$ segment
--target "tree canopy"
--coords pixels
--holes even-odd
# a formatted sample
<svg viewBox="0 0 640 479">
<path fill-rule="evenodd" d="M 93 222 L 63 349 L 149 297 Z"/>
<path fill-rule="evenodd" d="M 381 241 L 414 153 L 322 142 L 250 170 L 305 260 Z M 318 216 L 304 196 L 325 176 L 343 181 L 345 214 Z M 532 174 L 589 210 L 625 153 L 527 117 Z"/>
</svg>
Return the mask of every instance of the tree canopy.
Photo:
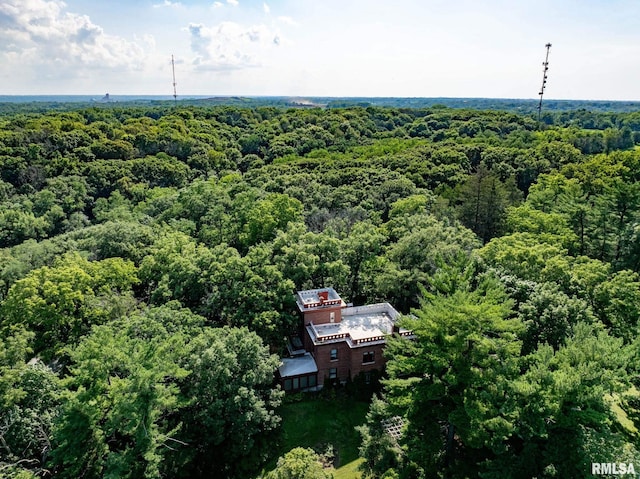
<svg viewBox="0 0 640 479">
<path fill-rule="evenodd" d="M 478 105 L 500 106 L 489 99 L 451 107 L 388 99 L 395 107 L 374 106 L 363 101 L 349 107 L 331 99 L 326 107 L 289 108 L 285 101 L 267 105 L 254 99 L 251 107 L 204 103 L 0 107 L 0 474 L 21 477 L 257 477 L 326 477 L 311 452 L 299 448 L 283 455 L 272 473 L 262 468 L 276 462 L 271 445 L 279 433 L 281 393 L 272 376 L 289 337 L 299 329 L 294 291 L 331 286 L 354 305 L 388 301 L 404 315 L 401 324 L 413 331 L 414 339 L 389 338 L 381 394 L 374 401 L 361 431 L 364 474 L 374 477 L 584 477 L 590 462 L 632 462 L 637 457 L 640 402 L 638 322 L 640 303 L 640 119 L 636 111 L 604 111 L 606 105 L 569 103 L 569 111 L 556 103 L 538 121 L 524 110 L 473 110 Z M 389 423 L 402 434 L 389 436 Z"/>
</svg>

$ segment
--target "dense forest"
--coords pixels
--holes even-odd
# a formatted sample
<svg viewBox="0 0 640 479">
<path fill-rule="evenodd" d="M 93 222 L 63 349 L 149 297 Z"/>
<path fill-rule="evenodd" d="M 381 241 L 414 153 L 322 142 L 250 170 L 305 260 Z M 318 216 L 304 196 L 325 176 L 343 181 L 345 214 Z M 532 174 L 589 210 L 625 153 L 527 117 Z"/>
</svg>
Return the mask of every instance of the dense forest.
<svg viewBox="0 0 640 479">
<path fill-rule="evenodd" d="M 180 97 L 180 106 L 195 106 L 202 107 L 227 106 L 247 108 L 272 107 L 283 108 L 321 108 L 385 107 L 399 109 L 420 109 L 443 107 L 460 109 L 493 110 L 537 115 L 539 104 L 537 99 L 423 97 L 332 97 L 228 96 L 199 97 Z M 18 113 L 34 112 L 69 111 L 85 108 L 106 108 L 126 106 L 141 107 L 164 107 L 173 106 L 178 102 L 167 96 L 111 96 L 107 97 L 82 95 L 54 95 L 20 96 L 0 95 L 0 116 Z M 581 110 L 589 115 L 594 112 L 608 114 L 637 112 L 640 108 L 640 101 L 572 100 L 545 99 L 542 118 L 544 123 L 551 124 L 558 118 L 557 113 Z"/>
<path fill-rule="evenodd" d="M 386 351 L 387 367 L 364 423 L 360 427 L 363 478 L 460 478 L 589 477 L 591 462 L 640 463 L 640 339 L 640 148 L 640 112 L 550 111 L 539 125 L 534 116 L 504 111 L 445 108 L 441 104 L 428 108 L 294 108 L 178 105 L 79 107 L 47 112 L 4 111 L 0 124 L 0 477 L 37 478 L 328 477 L 312 450 L 296 448 L 276 461 L 272 447 L 281 425 L 279 409 L 286 398 L 273 379 L 286 336 L 296 329 L 295 290 L 331 286 L 353 304 L 388 301 L 403 313 L 402 325 L 414 332 L 415 340 L 390 337 Z M 401 434 L 389 434 L 388 424 L 400 425 Z"/>
</svg>

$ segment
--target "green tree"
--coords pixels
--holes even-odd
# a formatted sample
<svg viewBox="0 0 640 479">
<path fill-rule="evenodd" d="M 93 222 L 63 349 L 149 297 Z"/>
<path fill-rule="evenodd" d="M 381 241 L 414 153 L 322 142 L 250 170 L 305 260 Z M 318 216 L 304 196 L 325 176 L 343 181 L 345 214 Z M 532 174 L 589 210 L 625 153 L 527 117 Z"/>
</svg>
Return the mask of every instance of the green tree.
<svg viewBox="0 0 640 479">
<path fill-rule="evenodd" d="M 560 244 L 543 242 L 537 237 L 529 233 L 516 233 L 495 238 L 477 252 L 490 266 L 501 268 L 509 274 L 513 274 L 521 278 L 541 282 L 554 280 L 561 283 L 568 281 L 567 277 L 570 273 L 570 259 L 566 251 Z"/>
<path fill-rule="evenodd" d="M 42 354 L 47 359 L 58 356 L 65 345 L 77 343 L 82 336 L 88 333 L 92 325 L 100 324 L 123 315 L 135 305 L 131 292 L 131 286 L 138 282 L 135 265 L 116 257 L 98 262 L 90 262 L 75 253 L 64 257 L 55 263 L 53 267 L 45 266 L 32 271 L 24 278 L 17 281 L 12 285 L 2 306 L 3 325 L 23 325 L 35 333 L 34 348 L 36 354 Z"/>
<path fill-rule="evenodd" d="M 20 327 L 3 330 L 0 345 L 0 477 L 35 477 L 35 473 L 44 477 L 49 473 L 46 462 L 51 451 L 51 432 L 60 404 L 60 386 L 57 376 L 48 368 L 38 362 L 32 361 L 26 363 L 32 352 L 29 347 L 33 334 Z"/>
<path fill-rule="evenodd" d="M 238 327 L 245 326 L 254 331 L 270 345 L 275 348 L 281 347 L 284 338 L 296 328 L 298 318 L 295 314 L 294 283 L 289 279 L 284 277 L 281 271 L 272 262 L 273 251 L 269 245 L 263 244 L 252 247 L 247 255 L 243 257 L 234 249 L 222 244 L 212 250 L 213 261 L 208 265 L 203 281 L 206 293 L 202 308 L 203 313 L 218 324 Z"/>
<path fill-rule="evenodd" d="M 285 230 L 288 223 L 300 219 L 302 211 L 302 205 L 297 199 L 281 194 L 271 194 L 264 199 L 259 201 L 249 209 L 246 215 L 246 222 L 240 235 L 240 241 L 243 246 L 248 247 L 257 243 L 273 239 L 277 230 Z"/>
<path fill-rule="evenodd" d="M 0 211 L 0 246 L 5 247 L 18 244 L 30 238 L 39 239 L 46 237 L 47 233 L 50 229 L 50 224 L 45 216 L 36 217 L 32 211 L 24 211 L 20 208 L 13 207 L 4 211 Z"/>
<path fill-rule="evenodd" d="M 586 323 L 594 323 L 595 317 L 587 303 L 583 300 L 570 297 L 558 289 L 557 285 L 550 283 L 543 283 L 534 287 L 527 295 L 527 300 L 518 307 L 518 316 L 528 329 L 523 335 L 523 353 L 527 354 L 536 350 L 540 344 L 548 344 L 556 351 L 571 334 L 575 325 L 579 322 Z"/>
<path fill-rule="evenodd" d="M 257 335 L 244 328 L 225 328 L 207 329 L 189 342 L 189 355 L 183 358 L 182 365 L 192 373 L 181 384 L 183 394 L 190 399 L 189 405 L 181 412 L 179 418 L 183 426 L 179 439 L 190 445 L 176 452 L 176 464 L 180 464 L 173 477 L 250 477 L 268 456 L 272 441 L 272 436 L 280 421 L 275 411 L 282 398 L 282 392 L 272 388 L 273 373 L 279 363 L 277 357 L 270 355 L 268 349 Z"/>
<path fill-rule="evenodd" d="M 120 258 L 133 261 L 137 266 L 149 251 L 151 245 L 157 240 L 158 234 L 153 227 L 134 221 L 128 222 L 108 222 L 94 226 L 78 236 L 78 250 L 89 251 L 93 259 L 100 260 L 111 258 Z"/>
<path fill-rule="evenodd" d="M 149 248 L 149 254 L 142 260 L 139 275 L 142 282 L 146 285 L 149 298 L 154 304 L 161 304 L 170 300 L 178 300 L 188 307 L 197 308 L 205 297 L 205 272 L 214 258 L 211 251 L 206 246 L 199 244 L 192 238 L 184 233 L 169 231 L 156 238 L 154 245 Z"/>
<path fill-rule="evenodd" d="M 441 264 L 453 260 L 459 255 L 469 256 L 472 250 L 480 245 L 476 236 L 469 230 L 463 227 L 456 221 L 451 223 L 446 220 L 440 221 L 435 216 L 422 213 L 410 215 L 396 215 L 384 226 L 393 240 L 386 248 L 381 265 L 369 280 L 372 284 L 367 287 L 375 293 L 374 299 L 388 301 L 404 312 L 408 312 L 410 308 L 418 306 L 421 286 L 427 287 L 429 278 Z"/>
<path fill-rule="evenodd" d="M 632 219 L 637 213 L 640 202 L 640 185 L 636 182 L 626 182 L 616 178 L 610 187 L 606 190 L 606 196 L 608 196 L 611 212 L 615 218 L 615 222 L 613 226 L 615 233 L 613 260 L 623 266 L 634 263 L 628 261 L 625 255 L 625 243 L 627 243 Z"/>
<path fill-rule="evenodd" d="M 459 188 L 457 195 L 459 203 L 458 215 L 462 223 L 473 231 L 486 243 L 492 238 L 503 234 L 507 207 L 518 201 L 519 195 L 512 179 L 505 183 L 494 173 L 481 166 L 476 173 L 468 178 Z"/>
<path fill-rule="evenodd" d="M 391 435 L 385 425 L 398 420 L 392 417 L 386 402 L 374 396 L 367 414 L 365 424 L 356 428 L 360 434 L 362 440 L 359 453 L 365 460 L 360 467 L 366 477 L 382 477 L 398 468 L 401 462 L 403 452 L 397 438 Z"/>
<path fill-rule="evenodd" d="M 594 303 L 594 310 L 599 319 L 610 329 L 610 333 L 614 336 L 624 338 L 627 343 L 632 341 L 638 336 L 638 320 L 640 316 L 640 276 L 636 273 L 626 270 L 622 270 L 612 275 L 609 279 L 598 284 L 593 291 Z"/>
<path fill-rule="evenodd" d="M 13 464 L 17 470 L 26 469 L 44 477 L 49 473 L 47 464 L 51 451 L 51 432 L 61 404 L 61 389 L 57 375 L 41 363 L 23 364 L 14 365 L 12 373 L 4 377 L 0 386 L 0 471 Z"/>
<path fill-rule="evenodd" d="M 66 383 L 68 389 L 64 398 L 64 407 L 55 430 L 53 460 L 57 473 L 56 477 L 67 478 L 137 477 L 159 478 L 163 476 L 163 457 L 182 442 L 174 437 L 180 429 L 170 418 L 183 404 L 176 382 L 188 374 L 187 370 L 179 366 L 179 356 L 184 353 L 186 337 L 179 333 L 170 334 L 163 325 L 156 322 L 150 324 L 146 317 L 139 317 L 96 327 L 69 353 L 72 364 Z"/>
<path fill-rule="evenodd" d="M 589 474 L 591 462 L 634 462 L 639 453 L 621 431 L 617 417 L 612 413 L 611 396 L 629 387 L 629 377 L 626 371 L 630 356 L 621 339 L 612 338 L 592 325 L 578 323 L 564 345 L 555 352 L 551 346 L 543 345 L 535 352 L 524 359 L 524 373 L 512 381 L 509 388 L 520 412 L 516 430 L 506 450 L 488 465 L 493 474 L 486 477 L 582 477 Z"/>
<path fill-rule="evenodd" d="M 311 449 L 307 448 L 297 447 L 288 452 L 278 460 L 276 468 L 272 471 L 265 475 L 265 479 L 331 479 L 333 476 L 324 470 L 317 454 Z"/>
<path fill-rule="evenodd" d="M 506 228 L 508 233 L 528 233 L 537 235 L 540 241 L 551 244 L 557 244 L 573 252 L 577 251 L 577 237 L 570 227 L 565 216 L 559 213 L 549 213 L 533 208 L 528 202 L 518 207 L 511 207 L 507 209 Z"/>
<path fill-rule="evenodd" d="M 405 417 L 407 424 L 402 443 L 406 451 L 405 468 L 412 463 L 424 474 L 436 472 L 437 477 L 466 477 L 468 465 L 485 459 L 491 450 L 497 452 L 504 447 L 503 442 L 515 431 L 517 414 L 511 410 L 508 399 L 503 393 L 512 379 L 518 375 L 518 360 L 521 344 L 518 338 L 524 327 L 518 319 L 510 319 L 511 305 L 496 281 L 490 277 L 484 277 L 474 289 L 468 266 L 464 271 L 454 268 L 439 272 L 433 280 L 443 292 L 432 295 L 425 292 L 420 309 L 414 311 L 415 318 L 405 317 L 400 324 L 414 332 L 416 339 L 412 342 L 401 339 L 390 339 L 387 348 L 389 380 L 385 381 L 385 396 L 393 412 Z"/>
<path fill-rule="evenodd" d="M 318 233 L 308 232 L 302 223 L 293 223 L 288 226 L 287 230 L 278 232 L 273 242 L 273 256 L 275 264 L 285 277 L 293 281 L 297 290 L 320 288 L 332 284 L 336 290 L 344 290 L 349 269 L 341 257 L 340 246 L 340 240 L 327 231 Z"/>
<path fill-rule="evenodd" d="M 376 256 L 381 252 L 385 237 L 381 230 L 369 222 L 358 222 L 353 227 L 347 236 L 341 240 L 341 252 L 345 262 L 349 268 L 349 275 L 347 281 L 347 290 L 344 294 L 357 304 L 362 303 L 365 298 L 362 282 L 363 271 L 374 261 Z"/>
</svg>

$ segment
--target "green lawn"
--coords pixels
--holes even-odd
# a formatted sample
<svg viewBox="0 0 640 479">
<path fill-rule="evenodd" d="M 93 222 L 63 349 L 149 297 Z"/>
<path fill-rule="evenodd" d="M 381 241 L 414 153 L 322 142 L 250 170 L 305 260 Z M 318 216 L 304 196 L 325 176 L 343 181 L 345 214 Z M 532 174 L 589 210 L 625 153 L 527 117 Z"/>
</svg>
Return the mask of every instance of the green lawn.
<svg viewBox="0 0 640 479">
<path fill-rule="evenodd" d="M 336 459 L 336 470 L 332 471 L 336 479 L 357 479 L 361 477 L 356 468 L 360 462 L 358 455 L 358 448 L 360 444 L 360 437 L 354 427 L 364 423 L 369 403 L 342 398 L 337 399 L 315 398 L 306 398 L 301 401 L 283 405 L 279 412 L 282 418 L 282 436 L 274 453 L 274 461 L 266 470 L 272 469 L 275 465 L 275 459 L 296 447 L 310 447 L 319 452 L 325 451 L 328 445 L 332 445 Z"/>
<path fill-rule="evenodd" d="M 361 479 L 362 476 L 360 471 L 358 469 L 359 465 L 365 460 L 360 458 L 348 463 L 343 465 L 339 467 L 333 471 L 333 475 L 334 479 Z"/>
</svg>

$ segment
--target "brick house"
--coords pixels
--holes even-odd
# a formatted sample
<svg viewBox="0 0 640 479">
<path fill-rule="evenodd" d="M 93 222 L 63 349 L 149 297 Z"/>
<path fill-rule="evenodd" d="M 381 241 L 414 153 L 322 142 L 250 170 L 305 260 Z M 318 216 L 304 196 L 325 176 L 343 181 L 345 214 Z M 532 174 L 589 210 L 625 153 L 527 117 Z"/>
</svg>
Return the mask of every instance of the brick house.
<svg viewBox="0 0 640 479">
<path fill-rule="evenodd" d="M 277 374 L 280 383 L 285 391 L 320 389 L 327 382 L 344 383 L 364 372 L 365 382 L 372 371 L 380 371 L 384 366 L 385 360 L 382 353 L 388 335 L 393 333 L 409 337 L 411 332 L 395 325 L 399 314 L 388 302 L 356 307 L 348 306 L 333 288 L 323 288 L 296 292 L 296 302 L 301 318 L 299 336 L 291 339 L 288 348 L 289 356 L 283 359 Z"/>
</svg>

